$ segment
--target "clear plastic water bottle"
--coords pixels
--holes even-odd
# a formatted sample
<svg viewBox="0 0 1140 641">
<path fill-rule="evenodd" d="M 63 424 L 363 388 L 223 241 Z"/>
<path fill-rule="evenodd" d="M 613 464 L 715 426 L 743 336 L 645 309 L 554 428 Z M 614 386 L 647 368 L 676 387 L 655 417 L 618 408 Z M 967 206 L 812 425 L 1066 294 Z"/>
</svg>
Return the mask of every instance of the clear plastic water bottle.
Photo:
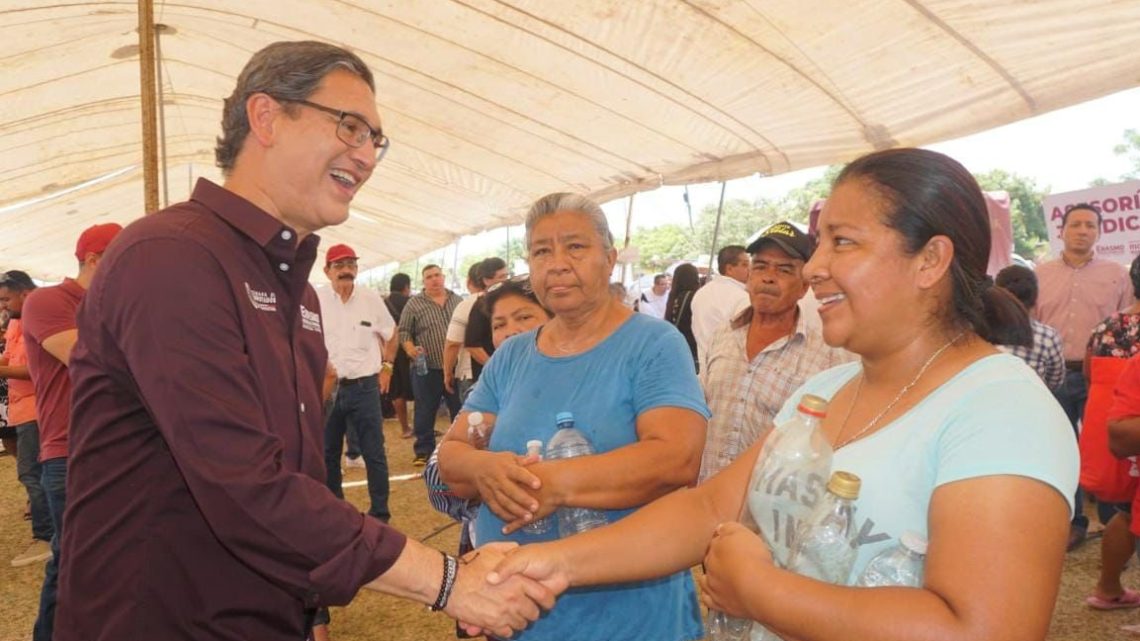
<svg viewBox="0 0 1140 641">
<path fill-rule="evenodd" d="M 746 618 L 730 616 L 722 612 L 710 610 L 708 630 L 710 641 L 748 641 L 753 625 L 753 621 Z"/>
<path fill-rule="evenodd" d="M 489 440 L 489 432 L 485 417 L 482 412 L 473 411 L 468 414 L 468 442 L 476 449 L 483 450 L 487 448 Z"/>
<path fill-rule="evenodd" d="M 795 545 L 788 563 L 788 568 L 798 574 L 833 584 L 847 585 L 857 552 L 855 544 L 858 532 L 855 521 L 855 504 L 862 484 L 859 477 L 848 472 L 838 471 L 832 474 L 827 486 L 827 493 L 797 534 Z"/>
<path fill-rule="evenodd" d="M 831 465 L 832 449 L 820 429 L 820 422 L 826 416 L 827 402 L 816 395 L 803 395 L 793 418 L 776 426 L 768 436 L 754 466 L 744 507 L 739 521 L 754 532 L 758 532 L 769 547 L 775 564 L 779 567 L 786 567 L 799 524 L 808 517 L 823 495 Z M 710 641 L 741 641 L 746 639 L 779 638 L 761 626 L 747 619 L 732 617 L 720 612 L 710 611 L 709 621 Z"/>
<path fill-rule="evenodd" d="M 546 453 L 546 460 L 563 459 L 591 455 L 595 453 L 589 441 L 581 431 L 576 429 L 572 412 L 563 412 L 556 415 L 557 431 L 547 444 Z M 556 512 L 560 536 L 564 537 L 606 525 L 607 521 L 604 513 L 596 509 L 577 507 L 562 507 Z"/>
<path fill-rule="evenodd" d="M 881 587 L 888 586 L 921 587 L 923 583 L 925 555 L 928 543 L 923 536 L 912 531 L 904 531 L 897 545 L 878 554 L 870 561 L 856 582 L 859 587 Z"/>
<path fill-rule="evenodd" d="M 550 531 L 552 524 L 552 519 L 548 516 L 528 524 L 523 527 L 523 531 L 532 535 L 538 535 L 545 534 Z M 543 442 L 540 440 L 530 440 L 526 443 L 528 456 L 537 456 L 541 461 L 543 452 Z"/>
<path fill-rule="evenodd" d="M 425 352 L 422 347 L 416 347 L 416 355 L 414 359 L 414 365 L 415 373 L 420 376 L 424 376 L 428 374 L 428 365 Z"/>
</svg>

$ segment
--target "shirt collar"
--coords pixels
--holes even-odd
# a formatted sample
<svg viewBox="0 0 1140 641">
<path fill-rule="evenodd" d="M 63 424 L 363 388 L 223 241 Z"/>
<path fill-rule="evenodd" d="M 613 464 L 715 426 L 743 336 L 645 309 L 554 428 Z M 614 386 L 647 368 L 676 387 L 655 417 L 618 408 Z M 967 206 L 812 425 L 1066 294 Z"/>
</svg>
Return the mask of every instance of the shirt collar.
<svg viewBox="0 0 1140 641">
<path fill-rule="evenodd" d="M 65 278 L 60 284 L 59 286 L 61 290 L 76 298 L 82 298 L 86 291 L 76 280 L 69 278 Z"/>
<path fill-rule="evenodd" d="M 308 234 L 298 246 L 296 242 L 296 230 L 290 227 L 244 198 L 204 178 L 199 178 L 190 199 L 205 206 L 235 229 L 255 242 L 276 263 L 285 262 L 291 266 L 295 263 L 301 263 L 306 274 L 315 260 L 320 238 L 317 234 Z"/>
<path fill-rule="evenodd" d="M 713 280 L 719 282 L 723 281 L 726 284 L 730 284 L 739 288 L 739 289 L 747 291 L 747 285 L 729 276 L 717 273 L 713 275 Z"/>
<path fill-rule="evenodd" d="M 791 337 L 797 336 L 806 338 L 810 327 L 809 322 L 802 306 L 801 301 L 797 301 L 797 317 Z M 736 316 L 731 321 L 731 325 L 734 330 L 738 330 L 742 329 L 746 330 L 751 321 L 754 309 L 750 306 L 744 309 Z"/>
</svg>

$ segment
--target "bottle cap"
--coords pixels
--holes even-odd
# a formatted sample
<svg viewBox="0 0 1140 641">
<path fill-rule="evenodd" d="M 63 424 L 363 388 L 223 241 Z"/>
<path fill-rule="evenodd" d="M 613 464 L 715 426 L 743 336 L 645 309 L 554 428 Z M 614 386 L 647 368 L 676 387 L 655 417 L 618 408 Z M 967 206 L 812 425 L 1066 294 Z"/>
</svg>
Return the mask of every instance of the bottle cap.
<svg viewBox="0 0 1140 641">
<path fill-rule="evenodd" d="M 565 422 L 574 422 L 574 415 L 570 412 L 561 412 L 556 415 L 556 424 L 561 424 Z"/>
<path fill-rule="evenodd" d="M 468 422 L 470 426 L 475 426 L 482 425 L 484 421 L 484 417 L 482 413 L 477 411 L 474 411 L 468 414 Z"/>
<path fill-rule="evenodd" d="M 917 554 L 922 555 L 926 554 L 928 542 L 924 536 L 913 531 L 908 530 L 903 532 L 900 537 L 900 541 L 902 545 Z"/>
<path fill-rule="evenodd" d="M 543 445 L 543 441 L 535 439 L 533 440 L 528 440 L 526 443 L 526 448 L 528 453 L 535 449 L 537 449 L 541 452 Z"/>
<path fill-rule="evenodd" d="M 805 394 L 801 399 L 797 409 L 801 412 L 819 418 L 825 418 L 827 409 L 827 401 L 817 395 Z"/>
<path fill-rule="evenodd" d="M 843 499 L 855 500 L 858 497 L 861 485 L 861 479 L 856 475 L 849 472 L 841 471 L 837 471 L 832 474 L 827 485 L 827 490 Z"/>
</svg>

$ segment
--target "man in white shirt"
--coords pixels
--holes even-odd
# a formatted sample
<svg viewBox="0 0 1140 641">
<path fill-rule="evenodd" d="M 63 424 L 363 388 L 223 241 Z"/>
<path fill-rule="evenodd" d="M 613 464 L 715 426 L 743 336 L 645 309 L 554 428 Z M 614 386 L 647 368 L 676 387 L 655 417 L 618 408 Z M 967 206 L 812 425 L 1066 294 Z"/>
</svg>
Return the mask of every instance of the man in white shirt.
<svg viewBox="0 0 1140 641">
<path fill-rule="evenodd" d="M 328 249 L 324 271 L 332 285 L 317 289 L 323 320 L 323 333 L 331 368 L 335 370 L 337 383 L 326 422 L 324 446 L 328 488 L 339 498 L 344 498 L 340 462 L 343 442 L 348 429 L 354 432 L 365 466 L 371 503 L 368 514 L 384 522 L 390 520 L 388 468 L 384 446 L 380 394 L 389 384 L 398 341 L 394 339 L 396 325 L 379 294 L 367 288 L 355 288 L 358 257 L 348 245 L 338 244 Z"/>
<path fill-rule="evenodd" d="M 665 273 L 654 275 L 653 286 L 650 290 L 642 292 L 640 296 L 638 308 L 640 312 L 654 317 L 660 319 L 664 319 L 671 281 L 670 277 Z"/>
<path fill-rule="evenodd" d="M 714 335 L 732 319 L 751 303 L 746 284 L 749 278 L 751 260 L 746 248 L 740 245 L 730 245 L 721 249 L 717 255 L 717 269 L 719 273 L 695 293 L 691 304 L 692 312 L 692 332 L 697 345 L 698 362 L 703 370 L 706 360 L 706 355 Z"/>
<path fill-rule="evenodd" d="M 448 326 L 443 357 L 444 363 L 443 367 L 444 387 L 449 393 L 458 393 L 461 403 L 465 398 L 473 379 L 471 354 L 464 346 L 464 339 L 469 317 L 473 308 L 478 302 L 484 291 L 480 274 L 481 261 L 475 263 L 469 268 L 467 280 L 468 297 L 456 306 Z"/>
</svg>

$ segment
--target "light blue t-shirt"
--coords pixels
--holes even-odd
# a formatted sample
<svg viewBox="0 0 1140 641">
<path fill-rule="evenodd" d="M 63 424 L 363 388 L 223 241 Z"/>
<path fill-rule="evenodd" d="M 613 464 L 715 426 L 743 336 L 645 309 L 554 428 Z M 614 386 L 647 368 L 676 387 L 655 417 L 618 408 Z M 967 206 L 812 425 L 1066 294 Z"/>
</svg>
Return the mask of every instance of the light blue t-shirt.
<svg viewBox="0 0 1140 641">
<path fill-rule="evenodd" d="M 561 412 L 572 412 L 577 426 L 601 454 L 638 441 L 634 422 L 640 414 L 662 406 L 690 409 L 707 418 L 709 414 L 685 340 L 672 324 L 636 313 L 600 344 L 581 354 L 555 358 L 538 352 L 535 330 L 509 339 L 491 358 L 463 409 L 497 414 L 488 449 L 526 454 L 525 441 L 539 438 L 545 445 L 556 431 L 555 416 Z M 683 641 L 702 638 L 703 630 L 691 574 L 686 570 L 658 580 L 569 590 L 559 598 L 555 607 L 515 638 L 531 641 Z M 503 539 L 525 543 L 558 538 L 555 526 L 548 535 L 500 534 L 504 522 L 483 506 L 476 519 L 476 539 L 479 544 Z M 630 509 L 605 511 L 611 523 L 634 511 Z"/>
<path fill-rule="evenodd" d="M 1035 372 L 1021 360 L 1008 354 L 997 354 L 977 360 L 901 416 L 878 431 L 835 452 L 831 471 L 850 471 L 863 480 L 856 506 L 856 519 L 859 530 L 858 554 L 851 577 L 852 583 L 876 554 L 893 545 L 904 531 L 910 530 L 928 537 L 927 513 L 933 492 L 938 486 L 965 479 L 995 475 L 1015 475 L 1036 479 L 1056 489 L 1072 507 L 1080 467 L 1077 446 L 1067 416 Z M 828 400 L 861 370 L 861 363 L 851 363 L 827 370 L 811 378 L 787 400 L 776 419 L 778 424 L 790 419 L 802 394 L 814 394 Z"/>
</svg>

